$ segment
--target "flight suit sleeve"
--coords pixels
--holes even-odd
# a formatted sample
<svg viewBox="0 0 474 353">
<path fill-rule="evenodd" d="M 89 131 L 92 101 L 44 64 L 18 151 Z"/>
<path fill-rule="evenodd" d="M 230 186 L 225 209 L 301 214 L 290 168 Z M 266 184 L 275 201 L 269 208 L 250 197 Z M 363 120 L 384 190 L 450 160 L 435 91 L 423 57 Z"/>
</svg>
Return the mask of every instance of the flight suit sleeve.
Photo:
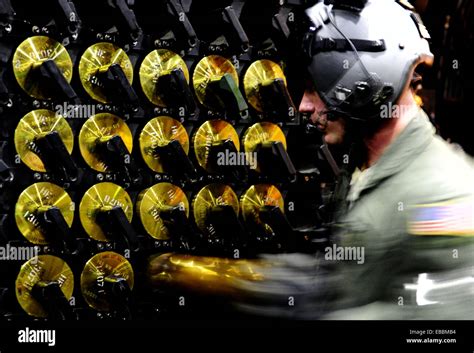
<svg viewBox="0 0 474 353">
<path fill-rule="evenodd" d="M 474 319 L 474 197 L 461 197 L 440 202 L 414 205 L 410 210 L 407 222 L 408 235 L 405 247 L 405 258 L 409 259 L 401 270 L 401 277 L 407 281 L 404 285 L 405 295 L 409 297 L 414 310 L 413 314 L 416 318 L 429 319 Z"/>
<path fill-rule="evenodd" d="M 384 281 L 386 289 L 379 298 L 368 303 L 346 308 L 337 308 L 326 315 L 326 319 L 363 320 L 367 319 L 376 320 L 470 320 L 474 319 L 474 205 L 471 197 L 460 197 L 441 202 L 417 204 L 410 207 L 404 220 L 405 224 L 400 224 L 398 237 L 403 239 L 398 246 L 392 248 L 393 255 L 372 264 L 373 272 L 382 267 L 386 273 L 386 279 L 379 275 L 374 277 L 377 285 Z M 396 260 L 390 264 L 391 258 Z"/>
</svg>

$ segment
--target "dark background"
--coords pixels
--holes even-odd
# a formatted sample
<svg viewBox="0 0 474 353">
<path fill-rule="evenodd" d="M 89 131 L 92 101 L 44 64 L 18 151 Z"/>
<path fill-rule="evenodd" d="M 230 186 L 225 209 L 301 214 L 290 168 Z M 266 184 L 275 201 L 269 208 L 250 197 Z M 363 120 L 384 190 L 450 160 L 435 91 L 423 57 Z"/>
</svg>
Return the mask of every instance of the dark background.
<svg viewBox="0 0 474 353">
<path fill-rule="evenodd" d="M 472 113 L 468 103 L 472 93 L 473 77 L 472 73 L 473 53 L 473 0 L 449 0 L 439 1 L 417 0 L 412 2 L 420 13 L 423 20 L 432 37 L 431 49 L 436 58 L 433 67 L 421 71 L 423 75 L 423 88 L 421 95 L 424 99 L 424 108 L 430 116 L 444 138 L 461 145 L 466 152 L 474 156 L 474 144 L 472 136 Z"/>
</svg>

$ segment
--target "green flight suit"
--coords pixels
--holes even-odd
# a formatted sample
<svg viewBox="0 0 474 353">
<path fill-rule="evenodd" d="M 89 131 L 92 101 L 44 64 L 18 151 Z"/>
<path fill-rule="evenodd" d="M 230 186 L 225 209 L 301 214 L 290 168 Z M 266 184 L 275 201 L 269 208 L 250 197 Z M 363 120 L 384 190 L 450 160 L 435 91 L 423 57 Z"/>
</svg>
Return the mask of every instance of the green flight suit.
<svg viewBox="0 0 474 353">
<path fill-rule="evenodd" d="M 474 204 L 474 167 L 471 159 L 438 137 L 424 112 L 421 109 L 375 164 L 352 179 L 347 197 L 348 209 L 342 211 L 334 233 L 334 244 L 315 256 L 300 254 L 268 255 L 263 257 L 273 264 L 256 270 L 265 280 L 256 282 L 242 281 L 238 288 L 250 298 L 235 304 L 244 311 L 259 315 L 299 319 L 341 319 L 345 320 L 386 319 L 474 319 Z"/>
<path fill-rule="evenodd" d="M 342 275 L 336 286 L 337 296 L 331 307 L 332 312 L 325 317 L 332 319 L 474 319 L 474 170 L 472 160 L 436 135 L 425 113 L 421 109 L 376 163 L 353 179 L 347 198 L 349 204 L 347 212 L 339 222 L 340 231 L 336 242 L 341 248 L 360 247 L 364 249 L 364 261 L 337 261 L 336 271 Z"/>
</svg>

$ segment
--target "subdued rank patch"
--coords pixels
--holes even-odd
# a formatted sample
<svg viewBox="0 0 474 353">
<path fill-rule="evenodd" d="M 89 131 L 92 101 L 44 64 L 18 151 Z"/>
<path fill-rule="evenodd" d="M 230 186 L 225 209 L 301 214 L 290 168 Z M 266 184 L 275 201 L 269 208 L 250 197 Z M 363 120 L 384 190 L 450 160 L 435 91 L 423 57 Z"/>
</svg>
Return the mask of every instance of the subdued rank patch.
<svg viewBox="0 0 474 353">
<path fill-rule="evenodd" d="M 411 209 L 410 216 L 408 223 L 408 229 L 410 234 L 417 235 L 422 235 L 435 236 L 439 235 L 454 236 L 474 236 L 474 198 L 461 198 L 439 203 L 417 205 Z"/>
</svg>

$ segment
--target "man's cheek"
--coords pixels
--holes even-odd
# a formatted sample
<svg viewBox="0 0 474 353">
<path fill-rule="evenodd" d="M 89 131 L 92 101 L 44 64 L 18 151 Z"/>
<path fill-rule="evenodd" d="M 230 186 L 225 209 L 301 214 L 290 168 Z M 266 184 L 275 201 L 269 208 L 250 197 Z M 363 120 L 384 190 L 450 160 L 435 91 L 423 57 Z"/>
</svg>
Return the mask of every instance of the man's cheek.
<svg viewBox="0 0 474 353">
<path fill-rule="evenodd" d="M 341 144 L 343 139 L 343 133 L 337 129 L 333 129 L 328 129 L 325 134 L 325 142 L 330 145 Z"/>
<path fill-rule="evenodd" d="M 330 145 L 335 143 L 333 134 L 331 133 L 326 133 L 324 137 L 326 143 Z"/>
</svg>

